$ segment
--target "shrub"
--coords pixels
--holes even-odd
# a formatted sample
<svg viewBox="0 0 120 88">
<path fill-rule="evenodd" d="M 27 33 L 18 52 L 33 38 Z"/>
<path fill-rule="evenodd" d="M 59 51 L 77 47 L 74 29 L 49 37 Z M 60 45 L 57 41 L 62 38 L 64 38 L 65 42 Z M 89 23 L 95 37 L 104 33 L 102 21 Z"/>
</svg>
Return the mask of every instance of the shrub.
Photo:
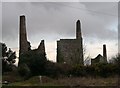
<svg viewBox="0 0 120 88">
<path fill-rule="evenodd" d="M 26 79 L 30 77 L 31 76 L 31 72 L 28 66 L 26 65 L 28 64 L 21 64 L 19 67 L 18 71 L 21 76 L 25 78 L 23 79 Z"/>
<path fill-rule="evenodd" d="M 47 62 L 45 66 L 45 74 L 48 76 L 55 78 L 60 77 L 69 76 L 70 74 L 71 68 L 72 70 L 71 65 L 59 63 L 56 63 L 48 61 Z"/>
<path fill-rule="evenodd" d="M 115 64 L 107 64 L 99 63 L 97 64 L 92 65 L 88 66 L 78 65 L 73 66 L 73 67 L 71 71 L 71 75 L 79 77 L 77 76 L 87 76 L 98 77 L 96 76 L 105 77 L 117 75 L 119 71 L 118 70 L 118 66 Z"/>
<path fill-rule="evenodd" d="M 78 64 L 78 65 L 73 66 L 71 72 L 72 75 L 75 76 L 86 76 L 85 66 L 81 65 Z"/>
<path fill-rule="evenodd" d="M 45 66 L 45 75 L 47 75 L 47 76 L 55 78 L 58 77 L 59 71 L 58 67 L 55 65 L 55 63 L 48 61 L 47 62 Z"/>
<path fill-rule="evenodd" d="M 37 53 L 33 51 L 30 51 L 20 56 L 20 59 L 19 66 L 24 63 L 27 65 L 30 70 L 32 75 L 43 75 L 45 71 L 45 67 L 47 60 L 45 56 L 45 55 Z"/>
</svg>

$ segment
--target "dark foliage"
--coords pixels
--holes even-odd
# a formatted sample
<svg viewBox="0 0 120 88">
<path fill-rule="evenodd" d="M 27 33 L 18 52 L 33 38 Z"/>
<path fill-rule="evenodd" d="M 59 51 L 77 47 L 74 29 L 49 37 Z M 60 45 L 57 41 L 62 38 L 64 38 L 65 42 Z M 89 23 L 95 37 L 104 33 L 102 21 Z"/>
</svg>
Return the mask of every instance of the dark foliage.
<svg viewBox="0 0 120 88">
<path fill-rule="evenodd" d="M 5 72 L 12 71 L 12 66 L 14 65 L 16 57 L 16 53 L 14 52 L 9 48 L 9 49 L 8 51 L 7 47 L 5 43 L 0 43 L 0 45 L 2 48 L 0 48 L 1 49 L 2 49 L 2 72 L 4 73 Z"/>
<path fill-rule="evenodd" d="M 33 51 L 30 51 L 26 53 L 21 55 L 20 57 L 19 68 L 22 64 L 26 64 L 30 70 L 30 71 L 32 75 L 43 75 L 45 71 L 45 67 L 47 60 L 45 55 L 43 54 L 39 54 Z"/>
<path fill-rule="evenodd" d="M 108 64 L 103 63 L 99 63 L 92 65 L 86 65 L 88 66 L 80 65 L 79 64 L 72 66 L 74 65 L 69 65 L 65 63 L 54 63 L 50 61 L 47 61 L 45 54 L 39 54 L 33 51 L 31 51 L 27 53 L 22 55 L 21 55 L 20 59 L 21 57 L 20 63 L 25 64 L 25 65 L 19 67 L 21 67 L 20 69 L 20 73 L 21 75 L 29 77 L 29 75 L 33 75 L 31 76 L 38 75 L 45 75 L 50 77 L 55 78 L 66 76 L 73 76 L 77 77 L 82 76 L 87 76 L 85 77 L 89 76 L 94 77 L 100 76 L 101 77 L 106 77 L 111 76 L 118 75 L 120 70 L 119 69 L 119 58 L 120 58 L 119 56 L 115 58 L 116 63 L 106 63 Z"/>
<path fill-rule="evenodd" d="M 71 72 L 72 66 L 71 65 L 59 63 L 55 63 L 48 61 L 47 62 L 45 66 L 46 70 L 45 68 L 45 74 L 48 76 L 55 78 L 60 77 L 69 76 L 70 74 L 70 70 Z"/>
<path fill-rule="evenodd" d="M 19 67 L 19 71 L 20 75 L 25 77 L 28 76 L 26 77 L 40 75 L 45 75 L 50 77 L 55 78 L 63 76 L 68 76 L 71 70 L 72 69 L 70 65 L 66 64 L 56 63 L 49 61 L 47 61 L 45 54 L 36 53 L 35 51 L 30 51 L 26 53 L 25 53 L 20 56 Z"/>
<path fill-rule="evenodd" d="M 57 77 L 59 73 L 59 69 L 55 64 L 55 63 L 48 61 L 47 62 L 45 66 L 45 75 L 46 75 L 53 78 Z"/>
<path fill-rule="evenodd" d="M 18 70 L 20 75 L 23 77 L 25 78 L 23 79 L 27 79 L 31 76 L 31 72 L 29 68 L 26 64 L 22 64 L 19 68 Z"/>
<path fill-rule="evenodd" d="M 89 66 L 85 66 L 77 65 L 72 68 L 71 74 L 74 76 L 88 76 L 97 77 L 98 76 L 103 77 L 107 77 L 115 75 L 119 74 L 118 73 L 118 66 L 115 64 L 110 64 L 112 63 L 108 64 L 105 64 L 100 63 L 93 65 Z"/>
<path fill-rule="evenodd" d="M 75 76 L 85 76 L 86 74 L 85 69 L 86 68 L 82 65 L 76 64 L 78 65 L 73 66 L 71 72 L 72 75 Z"/>
</svg>

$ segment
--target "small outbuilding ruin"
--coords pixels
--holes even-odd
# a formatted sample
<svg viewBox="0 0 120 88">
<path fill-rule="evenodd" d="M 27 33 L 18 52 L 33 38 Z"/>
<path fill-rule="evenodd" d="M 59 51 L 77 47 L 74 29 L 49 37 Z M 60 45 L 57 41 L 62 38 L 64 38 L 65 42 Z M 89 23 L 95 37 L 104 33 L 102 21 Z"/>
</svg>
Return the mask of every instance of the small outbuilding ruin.
<svg viewBox="0 0 120 88">
<path fill-rule="evenodd" d="M 106 45 L 104 43 L 103 48 L 103 56 L 100 54 L 96 57 L 93 59 L 91 59 L 91 65 L 99 63 L 107 63 L 107 54 Z"/>
</svg>

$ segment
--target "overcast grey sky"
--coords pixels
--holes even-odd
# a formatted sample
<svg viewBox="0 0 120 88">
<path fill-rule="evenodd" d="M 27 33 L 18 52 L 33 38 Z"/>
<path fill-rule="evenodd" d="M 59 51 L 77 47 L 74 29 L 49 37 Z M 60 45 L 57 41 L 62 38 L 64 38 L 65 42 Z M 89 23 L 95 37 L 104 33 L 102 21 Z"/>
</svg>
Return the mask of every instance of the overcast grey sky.
<svg viewBox="0 0 120 88">
<path fill-rule="evenodd" d="M 56 55 L 56 42 L 58 39 L 65 38 L 75 38 L 75 22 L 79 19 L 80 19 L 82 26 L 82 32 L 84 44 L 86 47 L 86 54 L 91 56 L 92 57 L 98 56 L 96 55 L 100 53 L 102 54 L 102 45 L 106 43 L 108 51 L 108 56 L 110 57 L 116 54 L 117 54 L 118 44 L 117 42 L 118 38 L 118 15 L 118 3 L 116 2 L 65 2 L 16 2 L 3 2 L 2 5 L 2 41 L 6 43 L 7 45 L 15 50 L 18 50 L 19 44 L 18 38 L 19 26 L 19 16 L 21 15 L 25 15 L 26 17 L 27 31 L 28 39 L 31 43 L 32 47 L 37 47 L 42 39 L 46 40 L 45 41 L 46 49 L 48 58 L 55 61 Z"/>
</svg>

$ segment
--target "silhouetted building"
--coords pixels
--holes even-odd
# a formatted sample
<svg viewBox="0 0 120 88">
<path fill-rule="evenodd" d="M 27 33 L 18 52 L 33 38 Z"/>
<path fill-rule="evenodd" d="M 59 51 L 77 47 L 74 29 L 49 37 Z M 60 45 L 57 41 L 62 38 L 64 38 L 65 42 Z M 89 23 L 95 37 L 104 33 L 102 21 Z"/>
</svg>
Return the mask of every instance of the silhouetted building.
<svg viewBox="0 0 120 88">
<path fill-rule="evenodd" d="M 83 46 L 82 41 L 81 28 L 81 24 L 79 19 L 76 23 L 76 39 L 61 39 L 58 41 L 57 42 L 57 62 L 60 63 L 76 64 L 83 64 Z"/>
<path fill-rule="evenodd" d="M 104 43 L 103 48 L 103 53 L 104 61 L 107 62 L 107 54 L 106 45 Z"/>
<path fill-rule="evenodd" d="M 46 55 L 45 50 L 44 40 L 41 40 L 41 42 L 37 49 L 35 49 L 31 50 L 31 46 L 29 41 L 28 43 L 27 37 L 26 26 L 26 20 L 24 15 L 20 16 L 20 28 L 19 33 L 20 31 L 19 36 L 19 64 L 18 64 L 19 66 L 22 62 L 21 58 L 22 60 L 21 55 L 24 54 L 31 52 L 31 51 L 37 53 L 38 54 L 42 54 Z"/>
<path fill-rule="evenodd" d="M 107 63 L 107 54 L 106 45 L 104 43 L 103 48 L 103 56 L 100 54 L 96 57 L 93 59 L 91 59 L 91 64 L 102 63 Z"/>
<path fill-rule="evenodd" d="M 27 40 L 26 26 L 26 20 L 24 15 L 20 16 L 20 28 L 19 33 L 20 31 L 19 40 L 19 56 L 24 53 L 28 51 L 29 49 L 30 44 L 29 43 Z"/>
</svg>

